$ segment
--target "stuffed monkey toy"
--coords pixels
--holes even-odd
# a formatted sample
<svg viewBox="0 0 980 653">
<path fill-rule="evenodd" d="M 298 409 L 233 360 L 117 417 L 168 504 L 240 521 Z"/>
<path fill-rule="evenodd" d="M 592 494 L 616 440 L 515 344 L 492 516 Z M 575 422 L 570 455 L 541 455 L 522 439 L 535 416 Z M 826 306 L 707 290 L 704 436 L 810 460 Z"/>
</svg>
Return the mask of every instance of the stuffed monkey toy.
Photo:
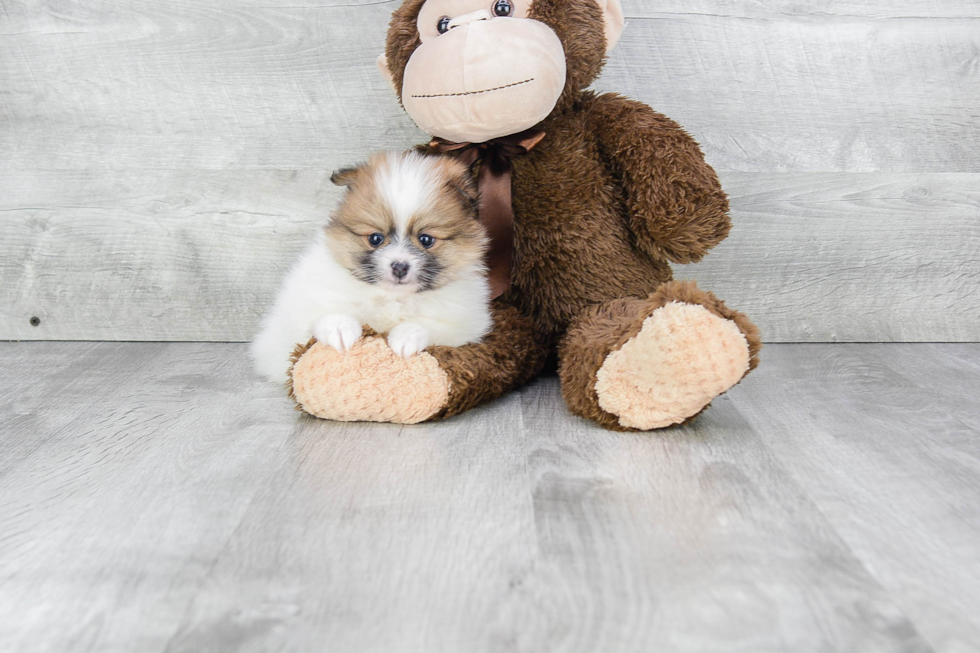
<svg viewBox="0 0 980 653">
<path fill-rule="evenodd" d="M 292 361 L 290 394 L 300 408 L 321 418 L 412 423 L 455 415 L 514 389 L 539 374 L 552 354 L 556 354 L 563 397 L 571 411 L 613 430 L 649 430 L 686 422 L 757 366 L 759 332 L 749 320 L 691 282 L 673 282 L 669 263 L 696 262 L 728 235 L 728 200 L 697 144 L 679 125 L 642 104 L 614 94 L 599 95 L 585 89 L 595 80 L 624 26 L 620 0 L 407 0 L 393 13 L 384 54 L 379 61 L 409 115 L 433 140 L 428 149 L 464 158 L 478 176 L 481 196 L 478 210 L 492 237 L 490 268 L 495 294 L 493 331 L 481 342 L 457 348 L 433 347 L 406 360 L 393 355 L 381 337 L 370 333 L 345 355 L 313 341 L 297 348 Z"/>
</svg>

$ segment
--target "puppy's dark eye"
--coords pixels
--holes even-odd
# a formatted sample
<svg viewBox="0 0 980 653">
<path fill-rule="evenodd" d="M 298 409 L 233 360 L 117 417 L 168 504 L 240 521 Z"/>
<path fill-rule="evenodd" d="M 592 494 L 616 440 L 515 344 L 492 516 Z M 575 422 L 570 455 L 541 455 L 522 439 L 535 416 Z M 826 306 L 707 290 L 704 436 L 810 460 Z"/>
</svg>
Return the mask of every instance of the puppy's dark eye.
<svg viewBox="0 0 980 653">
<path fill-rule="evenodd" d="M 441 34 L 446 33 L 449 29 L 450 18 L 448 16 L 444 16 L 439 19 L 437 26 L 437 31 Z"/>
<path fill-rule="evenodd" d="M 384 242 L 385 238 L 381 233 L 374 233 L 368 236 L 368 241 L 371 246 L 376 248 L 380 246 Z"/>
<path fill-rule="evenodd" d="M 497 0 L 493 6 L 493 13 L 499 17 L 506 17 L 512 15 L 513 11 L 513 6 L 510 0 Z"/>
<path fill-rule="evenodd" d="M 423 248 L 428 249 L 432 247 L 435 243 L 435 238 L 427 234 L 420 234 L 418 237 L 419 242 Z"/>
</svg>

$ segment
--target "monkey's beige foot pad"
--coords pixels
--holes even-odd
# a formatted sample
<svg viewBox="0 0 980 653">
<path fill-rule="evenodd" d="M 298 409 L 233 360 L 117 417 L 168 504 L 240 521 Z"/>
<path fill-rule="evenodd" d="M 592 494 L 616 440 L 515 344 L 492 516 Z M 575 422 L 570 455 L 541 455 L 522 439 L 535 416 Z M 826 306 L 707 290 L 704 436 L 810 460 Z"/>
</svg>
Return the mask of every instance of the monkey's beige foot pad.
<svg viewBox="0 0 980 653">
<path fill-rule="evenodd" d="M 292 395 L 300 409 L 319 418 L 340 421 L 368 421 L 413 424 L 431 418 L 447 404 L 449 393 L 449 382 L 446 374 L 430 354 L 423 352 L 404 359 L 394 353 L 381 336 L 364 337 L 345 354 L 317 341 L 298 357 L 291 370 Z"/>
<path fill-rule="evenodd" d="M 607 357 L 597 374 L 596 389 L 600 408 L 617 416 L 623 427 L 646 430 L 664 427 L 679 423 L 697 414 L 715 398 L 736 384 L 748 372 L 750 360 L 748 343 L 734 322 L 721 318 L 699 305 L 671 302 L 656 310 L 645 320 L 639 333 Z"/>
</svg>

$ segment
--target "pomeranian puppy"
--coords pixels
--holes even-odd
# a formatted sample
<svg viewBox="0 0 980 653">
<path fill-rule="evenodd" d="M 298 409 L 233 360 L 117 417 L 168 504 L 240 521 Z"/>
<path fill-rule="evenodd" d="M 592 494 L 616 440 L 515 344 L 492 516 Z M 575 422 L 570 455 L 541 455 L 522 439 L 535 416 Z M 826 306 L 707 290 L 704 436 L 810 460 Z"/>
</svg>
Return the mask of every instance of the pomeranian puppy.
<svg viewBox="0 0 980 653">
<path fill-rule="evenodd" d="M 315 336 L 318 341 L 344 352 L 362 337 L 362 324 L 387 335 L 387 343 L 398 356 L 409 357 L 432 345 L 458 346 L 479 340 L 490 330 L 489 287 L 483 258 L 489 241 L 476 217 L 477 191 L 467 167 L 452 159 L 409 152 L 375 154 L 366 165 L 334 172 L 330 181 L 348 189 L 323 230 L 290 271 L 250 350 L 259 372 L 273 381 L 285 382 L 293 349 Z"/>
</svg>

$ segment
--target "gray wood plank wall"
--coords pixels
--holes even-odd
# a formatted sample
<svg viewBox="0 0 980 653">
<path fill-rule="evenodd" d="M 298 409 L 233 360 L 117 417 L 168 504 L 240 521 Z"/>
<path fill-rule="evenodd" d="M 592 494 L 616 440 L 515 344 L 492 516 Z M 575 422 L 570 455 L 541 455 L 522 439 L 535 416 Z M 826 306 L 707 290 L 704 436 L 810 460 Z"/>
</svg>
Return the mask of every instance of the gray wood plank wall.
<svg viewBox="0 0 980 653">
<path fill-rule="evenodd" d="M 138 0 L 86 3 L 0 0 L 0 339 L 241 340 L 249 338 L 286 268 L 337 197 L 326 176 L 377 149 L 406 147 L 423 139 L 373 67 L 394 2 L 294 0 L 284 6 L 253 0 Z M 596 88 L 628 94 L 680 121 L 699 140 L 733 198 L 733 235 L 700 265 L 677 268 L 678 277 L 695 279 L 756 319 L 768 341 L 977 341 L 980 333 L 980 2 L 975 0 L 791 1 L 624 0 L 628 27 Z"/>
</svg>

